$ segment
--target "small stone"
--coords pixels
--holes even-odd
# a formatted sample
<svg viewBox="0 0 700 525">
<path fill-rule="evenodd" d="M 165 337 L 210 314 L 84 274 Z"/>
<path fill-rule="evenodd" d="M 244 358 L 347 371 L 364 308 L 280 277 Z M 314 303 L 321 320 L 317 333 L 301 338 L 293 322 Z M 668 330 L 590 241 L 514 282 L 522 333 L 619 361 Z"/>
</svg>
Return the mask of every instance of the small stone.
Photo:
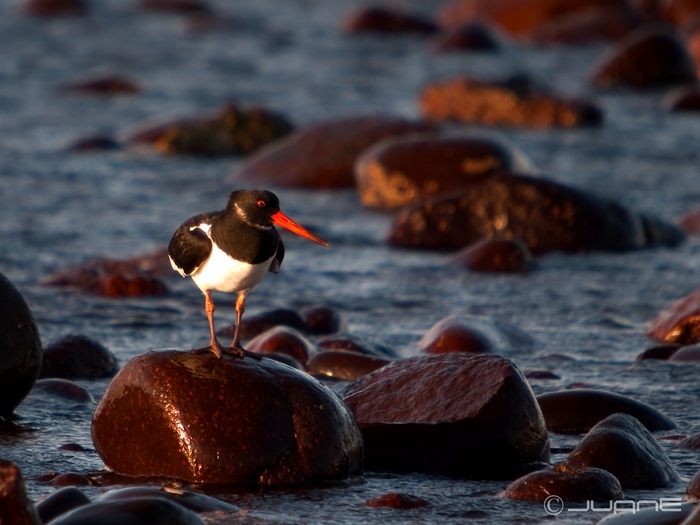
<svg viewBox="0 0 700 525">
<path fill-rule="evenodd" d="M 548 370 L 527 370 L 524 374 L 528 380 L 534 379 L 535 380 L 559 380 L 562 378 L 553 372 Z"/>
<path fill-rule="evenodd" d="M 513 239 L 484 239 L 466 247 L 451 258 L 450 262 L 462 264 L 471 270 L 484 273 L 516 273 L 521 274 L 528 273 L 532 268 L 532 256 L 528 247 L 522 240 L 515 238 Z"/>
<path fill-rule="evenodd" d="M 112 377 L 118 370 L 119 366 L 115 355 L 97 341 L 83 335 L 69 335 L 53 342 L 44 349 L 42 366 L 39 378 L 63 378 L 67 379 L 82 378 L 95 378 Z"/>
<path fill-rule="evenodd" d="M 676 302 L 663 312 L 652 322 L 648 332 L 650 338 L 660 342 L 682 345 L 692 345 L 700 342 L 700 289 Z"/>
<path fill-rule="evenodd" d="M 59 89 L 64 92 L 69 94 L 90 95 L 118 95 L 135 94 L 140 92 L 140 88 L 132 81 L 116 76 L 108 76 L 89 80 L 72 82 L 62 85 Z"/>
<path fill-rule="evenodd" d="M 93 485 L 89 478 L 80 474 L 74 473 L 63 473 L 58 475 L 51 480 L 51 485 L 59 487 L 78 486 L 88 486 Z"/>
<path fill-rule="evenodd" d="M 405 493 L 390 493 L 370 499 L 366 503 L 367 506 L 372 507 L 387 507 L 397 509 L 410 509 L 426 507 L 430 505 L 429 501 L 421 497 Z"/>
<path fill-rule="evenodd" d="M 662 346 L 656 346 L 648 349 L 643 352 L 637 357 L 637 361 L 650 360 L 668 360 L 674 353 L 678 351 L 680 347 L 676 345 L 666 345 Z"/>
<path fill-rule="evenodd" d="M 550 495 L 557 495 L 563 502 L 598 501 L 605 501 L 623 499 L 623 492 L 620 483 L 613 475 L 603 469 L 586 467 L 582 468 L 568 468 L 563 465 L 554 468 L 536 471 L 516 480 L 506 488 L 504 496 L 510 499 L 532 501 L 546 501 Z M 560 509 L 546 508 L 547 512 L 555 512 Z"/>
<path fill-rule="evenodd" d="M 318 307 L 308 308 L 301 313 L 304 320 L 304 326 L 303 331 L 308 334 L 317 335 L 333 334 L 340 331 L 343 323 L 340 315 L 334 308 L 319 306 Z"/>
<path fill-rule="evenodd" d="M 81 403 L 94 403 L 95 399 L 87 390 L 73 382 L 62 379 L 41 379 L 34 384 L 32 392 L 42 392 L 65 399 Z"/>
<path fill-rule="evenodd" d="M 273 353 L 288 355 L 303 364 L 307 362 L 311 356 L 317 352 L 315 346 L 299 332 L 293 328 L 286 326 L 276 326 L 252 339 L 246 346 L 246 350 L 262 354 Z"/>
<path fill-rule="evenodd" d="M 23 0 L 19 6 L 20 12 L 31 16 L 42 17 L 82 16 L 88 14 L 88 3 L 84 0 Z"/>
<path fill-rule="evenodd" d="M 242 320 L 240 331 L 240 338 L 243 340 L 251 339 L 277 326 L 284 326 L 292 328 L 296 330 L 303 330 L 305 325 L 304 319 L 294 310 L 280 308 L 260 313 L 254 316 L 246 317 Z M 233 337 L 235 330 L 235 323 L 219 331 L 218 335 Z"/>
<path fill-rule="evenodd" d="M 139 0 L 139 8 L 146 11 L 169 12 L 187 14 L 209 14 L 213 11 L 206 3 L 201 0 Z"/>
<path fill-rule="evenodd" d="M 109 136 L 92 136 L 77 140 L 66 147 L 66 150 L 72 152 L 85 152 L 106 151 L 121 149 L 121 144 L 113 138 Z"/>
<path fill-rule="evenodd" d="M 391 360 L 352 352 L 327 350 L 313 356 L 306 365 L 306 372 L 313 375 L 326 377 L 343 380 L 356 380 L 392 362 Z"/>
<path fill-rule="evenodd" d="M 351 34 L 372 33 L 400 33 L 429 34 L 436 33 L 439 29 L 435 23 L 419 15 L 383 7 L 365 7 L 349 15 L 343 23 L 344 32 Z"/>
<path fill-rule="evenodd" d="M 453 352 L 488 353 L 493 350 L 493 346 L 487 337 L 474 328 L 469 326 L 465 320 L 455 317 L 448 317 L 434 324 L 418 343 L 419 348 L 423 351 L 432 354 L 439 354 Z"/>
<path fill-rule="evenodd" d="M 468 51 L 473 52 L 494 52 L 500 50 L 503 44 L 503 39 L 492 26 L 478 22 L 472 22 L 454 28 L 436 38 L 431 45 L 431 50 L 436 53 L 448 53 Z"/>
</svg>

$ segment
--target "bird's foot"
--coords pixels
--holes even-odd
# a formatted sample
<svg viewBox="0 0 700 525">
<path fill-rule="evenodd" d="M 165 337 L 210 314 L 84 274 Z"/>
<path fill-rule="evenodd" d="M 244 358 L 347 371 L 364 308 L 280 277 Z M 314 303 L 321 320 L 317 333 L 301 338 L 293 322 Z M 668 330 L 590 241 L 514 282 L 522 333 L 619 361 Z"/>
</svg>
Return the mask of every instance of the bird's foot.
<svg viewBox="0 0 700 525">
<path fill-rule="evenodd" d="M 221 358 L 222 351 L 225 350 L 218 342 L 216 343 L 212 343 L 209 345 L 204 347 L 198 348 L 191 350 L 191 353 L 197 354 L 210 352 L 214 354 L 217 358 Z"/>
<path fill-rule="evenodd" d="M 262 360 L 262 356 L 256 353 L 247 351 L 239 344 L 226 347 L 222 347 L 221 349 L 223 353 L 239 358 L 244 359 L 245 357 L 249 357 L 256 360 Z"/>
</svg>

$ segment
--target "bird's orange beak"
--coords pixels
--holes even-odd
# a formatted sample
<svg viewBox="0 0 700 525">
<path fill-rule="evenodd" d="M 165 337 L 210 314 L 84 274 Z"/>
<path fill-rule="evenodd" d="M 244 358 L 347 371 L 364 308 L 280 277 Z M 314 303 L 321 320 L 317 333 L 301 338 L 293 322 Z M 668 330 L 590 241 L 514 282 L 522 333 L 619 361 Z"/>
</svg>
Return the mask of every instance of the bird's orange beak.
<svg viewBox="0 0 700 525">
<path fill-rule="evenodd" d="M 324 246 L 328 246 L 330 244 L 320 237 L 314 234 L 289 218 L 280 211 L 279 211 L 271 216 L 275 225 L 277 225 L 289 230 L 298 235 L 313 241 Z"/>
</svg>

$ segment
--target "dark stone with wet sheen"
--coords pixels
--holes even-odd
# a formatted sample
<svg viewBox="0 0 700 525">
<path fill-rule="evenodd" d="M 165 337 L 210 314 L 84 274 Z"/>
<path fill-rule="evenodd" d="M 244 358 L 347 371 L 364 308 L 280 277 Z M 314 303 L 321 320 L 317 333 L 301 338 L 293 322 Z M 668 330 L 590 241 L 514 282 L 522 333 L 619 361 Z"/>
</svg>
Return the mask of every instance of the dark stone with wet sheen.
<svg viewBox="0 0 700 525">
<path fill-rule="evenodd" d="M 412 137 L 401 137 L 382 141 L 371 147 L 359 157 L 355 165 L 355 176 L 360 199 L 365 206 L 383 208 L 395 208 L 414 203 L 428 197 L 453 191 L 462 188 L 472 177 L 503 171 L 525 171 L 530 167 L 522 151 L 497 139 L 472 137 L 444 137 L 429 135 Z"/>
<path fill-rule="evenodd" d="M 286 326 L 276 326 L 252 339 L 245 347 L 249 351 L 262 354 L 273 353 L 288 355 L 303 364 L 307 362 L 312 354 L 317 353 L 317 350 L 312 342 L 307 339 L 299 332 L 293 328 Z"/>
<path fill-rule="evenodd" d="M 553 432 L 564 433 L 578 433 L 587 432 L 602 420 L 615 413 L 624 413 L 633 416 L 650 431 L 669 430 L 677 427 L 670 419 L 652 407 L 646 404 L 625 396 L 611 392 L 585 389 L 575 389 L 548 393 L 538 396 L 537 400 L 541 408 L 549 430 Z"/>
<path fill-rule="evenodd" d="M 34 506 L 27 496 L 24 479 L 20 470 L 14 463 L 0 458 L 0 523 L 11 525 L 39 525 L 42 523 L 36 511 Z"/>
<path fill-rule="evenodd" d="M 504 496 L 510 499 L 533 501 L 544 501 L 551 495 L 559 496 L 564 502 L 575 501 L 605 501 L 621 499 L 624 495 L 618 479 L 607 471 L 596 468 L 577 468 L 555 467 L 555 468 L 536 471 L 519 478 L 506 488 Z M 558 508 L 546 508 L 547 511 L 556 512 Z"/>
<path fill-rule="evenodd" d="M 236 483 L 274 485 L 345 478 L 362 470 L 362 438 L 351 414 L 335 394 L 310 376 L 271 360 L 240 359 L 225 355 L 219 360 L 211 352 L 201 353 L 165 351 L 144 353 L 128 362 L 113 380 L 96 409 L 92 424 L 93 443 L 107 467 L 118 473 L 134 476 L 166 476 L 199 483 Z"/>
<path fill-rule="evenodd" d="M 226 502 L 203 494 L 172 488 L 165 489 L 149 486 L 137 486 L 111 490 L 99 496 L 96 501 L 119 501 L 137 498 L 150 497 L 148 498 L 157 497 L 167 499 L 197 513 L 218 511 L 227 512 L 234 512 L 240 510 L 237 506 L 230 504 Z"/>
<path fill-rule="evenodd" d="M 356 380 L 392 362 L 391 360 L 347 351 L 334 351 L 330 350 L 316 354 L 310 359 L 306 365 L 306 371 L 311 374 L 319 376 L 325 376 L 337 379 L 346 380 Z"/>
<path fill-rule="evenodd" d="M 353 169 L 357 157 L 371 145 L 386 138 L 432 130 L 432 126 L 424 123 L 410 121 L 402 118 L 384 115 L 374 115 L 342 118 L 316 123 L 298 131 L 259 152 L 248 159 L 241 169 L 233 174 L 232 182 L 262 185 L 270 184 L 279 187 L 292 187 L 322 189 L 341 188 L 353 188 L 355 184 Z"/>
<path fill-rule="evenodd" d="M 79 507 L 53 520 L 50 525 L 86 525 L 90 524 L 111 525 L 204 525 L 205 523 L 197 514 L 173 502 L 161 497 L 143 497 L 124 500 L 99 502 Z"/>
<path fill-rule="evenodd" d="M 0 422 L 11 417 L 16 408 L 29 392 L 37 379 L 42 363 L 42 347 L 38 329 L 29 306 L 22 295 L 12 283 L 4 275 L 0 274 Z"/>
<path fill-rule="evenodd" d="M 484 239 L 466 247 L 452 257 L 451 262 L 461 264 L 473 271 L 485 273 L 511 273 L 524 274 L 529 272 L 532 268 L 532 255 L 527 245 L 520 239 L 514 238 L 512 239 Z"/>
<path fill-rule="evenodd" d="M 388 235 L 389 244 L 397 247 L 439 250 L 454 250 L 463 248 L 484 238 L 518 238 L 523 240 L 534 255 L 557 251 L 578 253 L 596 250 L 621 251 L 644 248 L 661 244 L 674 247 L 684 239 L 684 234 L 669 224 L 675 234 L 661 239 L 650 239 L 647 230 L 646 219 L 616 202 L 571 188 L 550 180 L 503 172 L 497 174 L 473 177 L 462 189 L 450 196 L 429 199 L 403 212 L 395 221 Z"/>
<path fill-rule="evenodd" d="M 337 350 L 350 352 L 377 357 L 391 359 L 397 358 L 398 354 L 392 349 L 381 345 L 371 344 L 365 341 L 361 341 L 354 337 L 349 335 L 340 334 L 339 335 L 326 338 L 318 342 L 318 346 L 322 351 Z"/>
<path fill-rule="evenodd" d="M 637 357 L 637 361 L 650 360 L 667 360 L 675 353 L 680 349 L 680 346 L 674 345 L 666 345 L 664 346 L 656 346 L 645 350 Z"/>
<path fill-rule="evenodd" d="M 39 376 L 41 378 L 100 378 L 113 376 L 118 370 L 118 363 L 115 355 L 97 341 L 83 335 L 69 335 L 53 342 L 44 349 L 42 366 Z"/>
<path fill-rule="evenodd" d="M 657 341 L 682 345 L 691 345 L 700 342 L 700 289 L 676 302 L 658 316 L 652 323 L 648 332 L 648 336 Z"/>
<path fill-rule="evenodd" d="M 676 84 L 691 84 L 697 82 L 697 68 L 694 60 L 688 51 L 680 34 L 668 26 L 651 26 L 639 29 L 620 42 L 619 46 L 596 67 L 592 82 L 597 87 L 622 87 L 640 89 L 657 88 Z"/>
<path fill-rule="evenodd" d="M 431 84 L 424 88 L 418 100 L 422 117 L 435 121 L 454 121 L 502 127 L 547 128 L 566 128 L 586 126 L 597 126 L 603 123 L 603 111 L 592 102 L 578 99 L 565 99 L 550 93 L 538 90 L 524 92 L 509 81 L 499 82 L 490 82 L 464 77 Z"/>
<path fill-rule="evenodd" d="M 443 355 L 418 357 L 397 361 L 347 387 L 345 400 L 352 411 L 365 439 L 367 469 L 428 472 L 475 476 L 491 479 L 506 478 L 523 465 L 549 459 L 549 440 L 544 420 L 529 385 L 512 361 L 495 356 L 452 353 Z"/>
<path fill-rule="evenodd" d="M 319 306 L 306 309 L 301 313 L 304 321 L 304 326 L 303 331 L 308 334 L 319 335 L 331 334 L 339 332 L 343 325 L 342 319 L 338 311 L 329 307 Z"/>
<path fill-rule="evenodd" d="M 397 509 L 410 509 L 426 507 L 430 505 L 429 501 L 418 496 L 404 493 L 388 493 L 366 501 L 366 505 L 370 507 L 387 507 Z"/>
<path fill-rule="evenodd" d="M 610 416 L 593 427 L 566 460 L 565 465 L 569 468 L 591 467 L 604 469 L 617 477 L 623 489 L 652 489 L 666 487 L 678 481 L 679 477 L 671 461 L 649 431 L 636 419 L 628 414 L 618 413 Z"/>
<path fill-rule="evenodd" d="M 94 403 L 95 401 L 91 393 L 81 386 L 65 379 L 48 378 L 38 380 L 35 384 L 32 390 L 32 394 L 37 392 L 41 392 L 64 399 L 81 403 Z"/>
<path fill-rule="evenodd" d="M 493 350 L 494 346 L 487 336 L 483 334 L 476 328 L 469 326 L 468 322 L 458 317 L 451 316 L 439 321 L 430 328 L 418 343 L 419 348 L 426 353 L 439 354 L 453 352 L 487 353 Z"/>
<path fill-rule="evenodd" d="M 299 330 L 303 330 L 305 323 L 303 318 L 296 311 L 283 308 L 267 311 L 256 315 L 243 318 L 240 329 L 240 338 L 243 340 L 251 339 L 277 326 L 284 326 Z M 235 323 L 220 330 L 217 334 L 233 337 L 235 332 Z"/>
<path fill-rule="evenodd" d="M 669 362 L 700 362 L 700 343 L 695 345 L 681 347 L 669 357 Z"/>
<path fill-rule="evenodd" d="M 47 523 L 59 516 L 64 514 L 78 507 L 85 505 L 90 504 L 91 500 L 80 489 L 73 487 L 66 487 L 58 490 L 36 504 L 36 509 L 42 522 Z"/>
</svg>

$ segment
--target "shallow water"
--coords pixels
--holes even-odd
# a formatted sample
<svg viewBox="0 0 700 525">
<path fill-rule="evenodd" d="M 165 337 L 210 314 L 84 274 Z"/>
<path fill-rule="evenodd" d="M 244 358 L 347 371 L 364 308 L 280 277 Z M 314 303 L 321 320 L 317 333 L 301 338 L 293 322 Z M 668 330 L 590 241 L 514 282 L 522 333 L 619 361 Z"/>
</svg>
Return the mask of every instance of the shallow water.
<svg viewBox="0 0 700 525">
<path fill-rule="evenodd" d="M 52 274 L 97 257 L 125 258 L 149 253 L 166 245 L 173 230 L 193 213 L 221 208 L 233 187 L 226 179 L 240 161 L 163 157 L 142 149 L 82 154 L 65 152 L 65 145 L 85 136 L 105 133 L 121 138 L 147 119 L 214 111 L 230 100 L 276 108 L 300 125 L 330 117 L 381 112 L 417 117 L 416 96 L 426 82 L 463 73 L 494 79 L 527 70 L 562 94 L 594 96 L 606 111 L 606 124 L 600 129 L 561 131 L 499 131 L 529 155 L 535 166 L 554 179 L 615 198 L 631 207 L 670 220 L 700 204 L 698 173 L 700 126 L 697 117 L 666 114 L 661 108 L 662 93 L 592 93 L 587 86 L 588 73 L 607 48 L 601 45 L 580 49 L 533 49 L 510 47 L 497 54 L 431 55 L 425 39 L 409 37 L 346 37 L 338 30 L 343 16 L 355 5 L 351 0 L 245 0 L 217 5 L 229 23 L 205 34 L 188 34 L 184 17 L 137 12 L 125 1 L 95 1 L 95 13 L 83 19 L 36 20 L 17 14 L 14 0 L 0 0 L 0 270 L 20 288 L 32 307 L 44 344 L 76 332 L 95 338 L 114 351 L 122 363 L 150 349 L 201 346 L 209 340 L 202 298 L 195 285 L 173 273 L 167 298 L 110 300 L 43 285 Z M 333 306 L 343 315 L 347 331 L 360 339 L 389 346 L 405 357 L 417 353 L 415 344 L 431 325 L 448 315 L 468 315 L 527 334 L 529 343 L 511 345 L 500 352 L 524 369 L 551 369 L 563 379 L 531 381 L 536 394 L 578 383 L 616 391 L 650 403 L 675 420 L 682 436 L 700 431 L 698 366 L 648 362 L 635 365 L 635 357 L 652 343 L 645 334 L 651 320 L 664 308 L 700 286 L 700 241 L 694 237 L 678 248 L 620 254 L 551 255 L 538 259 L 536 271 L 527 276 L 484 276 L 446 265 L 447 255 L 389 249 L 383 240 L 394 215 L 362 209 L 354 192 L 311 192 L 278 190 L 284 212 L 330 241 L 329 249 L 286 235 L 287 255 L 281 272 L 264 280 L 248 298 L 248 315 L 277 307 Z M 243 508 L 237 519 L 273 523 L 390 523 L 539 522 L 549 519 L 540 503 L 514 502 L 498 497 L 505 484 L 430 476 L 368 473 L 361 479 L 330 486 L 288 490 L 237 491 L 220 495 Z M 0 456 L 17 462 L 27 478 L 30 497 L 37 499 L 57 490 L 36 478 L 51 472 L 93 473 L 105 468 L 92 446 L 88 428 L 94 405 L 82 406 L 34 394 L 19 407 L 16 428 L 0 430 Z M 141 95 L 110 98 L 60 95 L 56 85 L 107 73 L 129 77 L 144 87 Z M 675 450 L 670 440 L 661 440 L 683 478 L 675 487 L 658 491 L 628 491 L 630 499 L 679 497 L 700 465 L 698 453 Z M 397 490 L 428 498 L 431 507 L 407 511 L 366 508 L 365 500 Z M 231 297 L 216 296 L 219 327 L 235 318 Z M 554 460 L 561 459 L 578 438 L 553 436 Z M 556 519 L 571 523 L 594 523 L 600 513 L 563 513 Z M 108 381 L 78 381 L 99 399 Z M 86 453 L 58 450 L 64 443 L 77 443 L 89 449 Z M 417 1 L 393 3 L 427 11 L 434 7 Z M 86 487 L 91 496 L 104 491 L 104 487 Z"/>
</svg>

